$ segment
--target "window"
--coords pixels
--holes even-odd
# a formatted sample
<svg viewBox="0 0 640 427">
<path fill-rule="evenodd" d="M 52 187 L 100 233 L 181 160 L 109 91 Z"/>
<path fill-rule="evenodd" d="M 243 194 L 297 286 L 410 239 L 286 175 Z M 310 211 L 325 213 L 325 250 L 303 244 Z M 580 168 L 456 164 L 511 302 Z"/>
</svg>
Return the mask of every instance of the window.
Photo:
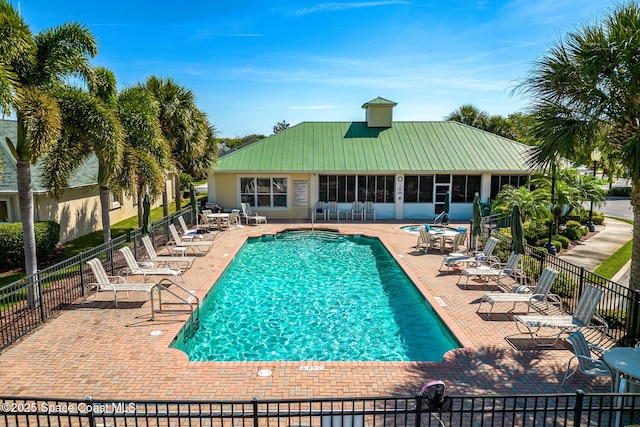
<svg viewBox="0 0 640 427">
<path fill-rule="evenodd" d="M 358 175 L 319 175 L 319 201 L 336 201 L 342 203 L 349 203 L 355 201 L 371 201 L 377 203 L 393 203 L 395 191 L 395 180 L 393 175 L 368 176 Z"/>
<path fill-rule="evenodd" d="M 275 177 L 242 177 L 240 180 L 241 202 L 246 203 L 254 207 L 284 207 L 288 206 L 287 193 L 288 195 L 288 182 L 287 178 Z"/>
<path fill-rule="evenodd" d="M 423 175 L 421 176 L 405 176 L 405 186 L 404 191 L 405 203 L 433 203 L 433 197 L 434 175 Z"/>
<path fill-rule="evenodd" d="M 527 185 L 529 180 L 529 175 L 493 175 L 491 179 L 491 200 L 494 200 L 504 185 L 510 185 L 516 188 Z"/>
<path fill-rule="evenodd" d="M 116 193 L 110 192 L 110 209 L 113 210 L 118 209 L 121 207 L 122 203 L 122 194 L 120 193 Z"/>
<path fill-rule="evenodd" d="M 9 200 L 5 199 L 4 200 L 0 200 L 0 222 L 10 222 L 9 209 Z"/>
<path fill-rule="evenodd" d="M 472 203 L 476 192 L 480 192 L 481 175 L 454 175 L 452 181 L 452 186 L 451 203 Z"/>
</svg>

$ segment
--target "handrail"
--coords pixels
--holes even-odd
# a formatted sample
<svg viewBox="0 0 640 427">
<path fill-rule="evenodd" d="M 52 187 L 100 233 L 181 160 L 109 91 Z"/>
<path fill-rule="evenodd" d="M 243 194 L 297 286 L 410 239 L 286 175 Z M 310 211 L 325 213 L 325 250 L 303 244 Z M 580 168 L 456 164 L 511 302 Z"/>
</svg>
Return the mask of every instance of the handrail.
<svg viewBox="0 0 640 427">
<path fill-rule="evenodd" d="M 168 278 L 164 278 L 152 288 L 151 293 L 152 316 L 151 320 L 155 320 L 155 313 L 153 301 L 153 293 L 156 288 L 158 292 L 159 309 L 161 312 L 162 300 L 161 291 L 166 291 L 168 292 L 189 306 L 191 313 L 190 319 L 191 329 L 191 334 L 193 334 L 198 327 L 199 319 L 199 314 L 200 300 L 196 295 L 174 281 Z M 196 306 L 194 311 L 193 301 L 180 295 L 164 284 L 164 282 L 168 282 L 172 285 L 180 289 L 188 294 L 190 298 L 195 298 Z"/>
</svg>

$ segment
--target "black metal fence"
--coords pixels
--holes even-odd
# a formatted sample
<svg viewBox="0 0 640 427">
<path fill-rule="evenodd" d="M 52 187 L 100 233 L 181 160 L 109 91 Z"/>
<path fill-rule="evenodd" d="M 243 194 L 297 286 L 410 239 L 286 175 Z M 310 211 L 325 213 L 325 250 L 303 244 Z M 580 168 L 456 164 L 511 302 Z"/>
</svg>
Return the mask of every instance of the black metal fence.
<svg viewBox="0 0 640 427">
<path fill-rule="evenodd" d="M 134 401 L 51 399 L 0 397 L 0 426 L 26 426 L 147 426 L 294 427 L 307 427 L 476 426 L 627 426 L 640 424 L 640 394 L 586 394 L 579 390 L 576 394 L 491 396 L 451 396 L 439 401 L 418 394 L 412 397 L 383 397 L 348 399 L 277 400 L 223 401 Z"/>
<path fill-rule="evenodd" d="M 85 262 L 95 257 L 101 258 L 107 270 L 114 274 L 126 264 L 118 249 L 132 241 L 134 249 L 141 255 L 139 240 L 141 231 L 137 230 L 128 235 L 124 235 L 54 265 L 38 271 L 35 275 L 26 277 L 0 289 L 0 351 L 56 315 L 62 310 L 67 308 L 80 298 L 84 297 L 85 284 L 93 280 L 93 275 Z M 174 221 L 178 216 L 183 215 L 188 223 L 191 219 L 191 210 L 187 208 L 153 223 L 151 235 L 156 246 L 165 244 L 168 239 L 168 224 Z"/>
<path fill-rule="evenodd" d="M 563 309 L 568 313 L 573 313 L 577 304 L 578 299 L 587 283 L 604 291 L 596 313 L 596 320 L 604 321 L 608 327 L 607 335 L 614 341 L 621 345 L 632 346 L 640 337 L 640 290 L 633 290 L 564 260 L 541 249 L 525 244 L 525 254 L 521 262 L 527 280 L 535 283 L 545 267 L 550 267 L 560 272 L 550 291 L 560 296 L 563 303 Z M 512 241 L 510 237 L 495 231 L 494 223 L 487 221 L 484 228 L 484 234 L 499 238 L 498 250 L 508 255 Z"/>
</svg>

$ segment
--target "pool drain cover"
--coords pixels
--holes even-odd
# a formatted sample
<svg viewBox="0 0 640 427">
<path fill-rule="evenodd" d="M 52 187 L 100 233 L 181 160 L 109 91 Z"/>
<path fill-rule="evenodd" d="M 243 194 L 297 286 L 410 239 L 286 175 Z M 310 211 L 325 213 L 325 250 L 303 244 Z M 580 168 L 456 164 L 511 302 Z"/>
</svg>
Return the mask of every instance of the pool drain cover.
<svg viewBox="0 0 640 427">
<path fill-rule="evenodd" d="M 268 369 L 262 369 L 258 371 L 258 376 L 264 377 L 268 377 L 272 375 L 272 370 Z"/>
</svg>

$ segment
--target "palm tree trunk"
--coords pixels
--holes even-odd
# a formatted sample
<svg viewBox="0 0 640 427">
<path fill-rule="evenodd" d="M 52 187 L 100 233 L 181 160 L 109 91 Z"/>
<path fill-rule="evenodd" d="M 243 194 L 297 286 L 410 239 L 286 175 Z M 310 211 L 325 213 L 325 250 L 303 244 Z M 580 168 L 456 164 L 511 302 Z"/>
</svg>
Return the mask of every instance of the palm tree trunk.
<svg viewBox="0 0 640 427">
<path fill-rule="evenodd" d="M 35 236 L 34 223 L 34 209 L 30 162 L 27 160 L 17 160 L 17 182 L 19 198 L 19 207 L 23 233 L 25 267 L 25 271 L 28 277 L 37 273 L 37 260 Z M 28 289 L 28 304 L 30 308 L 37 307 L 40 305 L 39 281 L 35 281 Z"/>
<path fill-rule="evenodd" d="M 181 203 L 182 205 L 182 192 L 180 186 L 181 184 L 180 175 L 178 172 L 175 176 L 175 183 L 176 193 L 175 197 L 176 203 L 176 212 L 180 211 L 182 208 Z"/>
<path fill-rule="evenodd" d="M 629 285 L 630 289 L 640 289 L 640 282 L 639 284 L 640 276 L 640 180 L 632 179 L 632 187 L 630 200 L 634 215 L 633 234 L 632 253 L 630 269 L 630 276 Z"/>
<path fill-rule="evenodd" d="M 101 211 L 103 232 L 103 237 L 105 244 L 111 240 L 110 221 L 110 191 L 109 186 L 100 185 L 99 190 L 99 195 L 101 207 Z"/>
<path fill-rule="evenodd" d="M 169 216 L 169 205 L 168 194 L 166 188 L 166 182 L 165 185 L 165 189 L 162 194 L 163 210 L 163 217 L 165 217 Z"/>
<path fill-rule="evenodd" d="M 139 228 L 143 226 L 143 201 L 142 190 L 142 186 L 138 186 L 136 193 L 137 203 L 137 208 L 138 226 Z"/>
</svg>

